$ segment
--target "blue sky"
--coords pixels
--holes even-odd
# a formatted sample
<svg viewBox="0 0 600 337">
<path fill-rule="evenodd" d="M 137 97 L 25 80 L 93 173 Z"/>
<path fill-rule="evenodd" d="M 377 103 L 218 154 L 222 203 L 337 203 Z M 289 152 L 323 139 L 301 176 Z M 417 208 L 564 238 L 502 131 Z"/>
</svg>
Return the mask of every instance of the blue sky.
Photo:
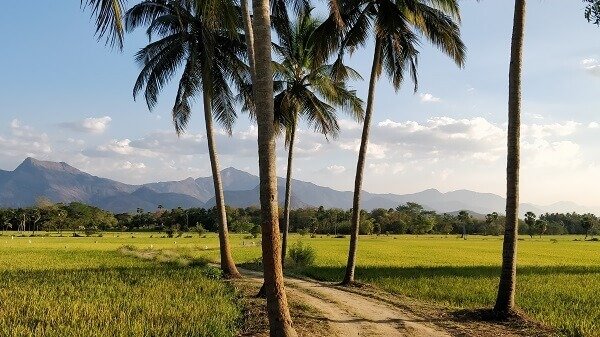
<svg viewBox="0 0 600 337">
<path fill-rule="evenodd" d="M 65 1 L 20 1 L 12 3 L 0 12 L 0 130 L 0 169 L 12 170 L 27 156 L 69 163 L 90 173 L 132 183 L 179 179 L 209 175 L 201 104 L 197 104 L 188 133 L 180 139 L 175 138 L 169 114 L 174 95 L 172 86 L 163 92 L 155 112 L 149 113 L 143 100 L 133 101 L 131 90 L 139 69 L 132 55 L 148 41 L 142 32 L 127 35 L 124 52 L 114 51 L 95 41 L 92 20 L 79 8 L 79 1 Z M 364 188 L 374 192 L 409 193 L 429 188 L 445 191 L 465 188 L 504 195 L 505 140 L 508 62 L 512 15 L 512 1 L 462 1 L 462 35 L 468 50 L 466 67 L 461 70 L 424 41 L 422 45 L 419 70 L 419 91 L 414 95 L 408 82 L 397 94 L 383 77 L 378 84 L 372 138 Z M 583 17 L 583 4 L 578 1 L 528 1 L 524 71 L 522 200 L 546 204 L 566 199 L 591 206 L 600 205 L 600 118 L 597 105 L 600 89 L 600 28 L 587 23 Z M 341 115 L 342 132 L 339 139 L 329 142 L 304 127 L 299 134 L 294 177 L 348 191 L 353 187 L 359 126 Z M 240 115 L 232 139 L 220 132 L 217 139 L 222 167 L 232 166 L 257 173 L 255 129 L 246 116 Z M 349 62 L 367 79 L 370 66 L 372 45 L 355 53 Z M 367 81 L 351 83 L 361 97 L 366 98 Z M 285 173 L 285 153 L 280 149 L 278 172 Z M 322 12 L 323 4 L 318 2 L 317 7 Z"/>
</svg>

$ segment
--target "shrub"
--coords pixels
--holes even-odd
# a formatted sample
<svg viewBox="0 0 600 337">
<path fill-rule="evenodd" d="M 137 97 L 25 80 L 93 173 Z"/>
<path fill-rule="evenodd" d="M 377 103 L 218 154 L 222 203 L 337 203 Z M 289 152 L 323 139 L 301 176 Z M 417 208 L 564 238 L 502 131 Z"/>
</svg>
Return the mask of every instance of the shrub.
<svg viewBox="0 0 600 337">
<path fill-rule="evenodd" d="M 291 267 L 299 268 L 311 266 L 315 260 L 316 252 L 314 248 L 309 245 L 305 245 L 301 242 L 297 242 L 290 246 L 289 251 L 288 258 Z"/>
<path fill-rule="evenodd" d="M 298 229 L 298 234 L 301 234 L 299 235 L 304 236 L 308 234 L 309 233 L 308 229 L 304 228 L 299 230 Z"/>
<path fill-rule="evenodd" d="M 261 233 L 261 227 L 259 225 L 255 225 L 251 228 L 250 233 L 253 238 L 257 238 Z"/>
</svg>

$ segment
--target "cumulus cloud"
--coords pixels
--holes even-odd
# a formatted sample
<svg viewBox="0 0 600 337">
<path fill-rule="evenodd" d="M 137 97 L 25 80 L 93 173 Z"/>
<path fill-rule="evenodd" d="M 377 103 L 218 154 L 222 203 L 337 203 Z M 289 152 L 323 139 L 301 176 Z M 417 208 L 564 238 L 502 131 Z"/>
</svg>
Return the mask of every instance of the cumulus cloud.
<svg viewBox="0 0 600 337">
<path fill-rule="evenodd" d="M 357 130 L 361 128 L 361 124 L 353 120 L 345 119 L 341 119 L 338 121 L 338 125 L 339 125 L 341 130 Z"/>
<path fill-rule="evenodd" d="M 600 128 L 600 124 L 597 122 L 591 122 L 588 124 L 588 128 L 593 129 L 595 129 Z"/>
<path fill-rule="evenodd" d="M 541 124 L 525 125 L 523 127 L 523 134 L 531 136 L 535 138 L 542 138 L 550 136 L 567 136 L 573 134 L 581 124 L 574 121 L 565 121 L 567 122 L 539 125 Z"/>
<path fill-rule="evenodd" d="M 102 134 L 107 129 L 109 125 L 112 120 L 112 118 L 108 116 L 102 117 L 95 117 L 86 118 L 82 120 L 78 121 L 61 123 L 60 126 L 74 131 L 87 133 L 94 134 Z"/>
<path fill-rule="evenodd" d="M 433 94 L 429 93 L 421 93 L 419 94 L 421 102 L 430 103 L 436 103 L 441 101 L 442 100 L 438 97 L 435 97 Z"/>
<path fill-rule="evenodd" d="M 581 61 L 581 63 L 582 67 L 589 73 L 596 76 L 600 76 L 600 61 L 594 58 L 587 58 Z"/>
<path fill-rule="evenodd" d="M 406 152 L 423 154 L 433 151 L 456 154 L 464 153 L 470 155 L 477 152 L 495 152 L 502 149 L 505 132 L 500 126 L 493 124 L 481 117 L 477 117 L 469 119 L 455 119 L 448 117 L 435 117 L 421 123 L 413 121 L 397 122 L 388 119 L 382 122 L 378 123 L 373 133 L 373 140 L 378 143 L 389 148 L 399 148 Z"/>
</svg>

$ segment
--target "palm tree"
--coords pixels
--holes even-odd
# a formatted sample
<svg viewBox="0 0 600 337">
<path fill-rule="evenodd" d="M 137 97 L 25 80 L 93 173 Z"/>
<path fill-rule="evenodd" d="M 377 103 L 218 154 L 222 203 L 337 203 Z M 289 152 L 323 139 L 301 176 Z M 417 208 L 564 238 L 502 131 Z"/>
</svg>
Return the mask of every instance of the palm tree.
<svg viewBox="0 0 600 337">
<path fill-rule="evenodd" d="M 457 218 L 459 222 L 462 226 L 462 233 L 461 238 L 465 239 L 466 241 L 467 237 L 467 226 L 471 221 L 471 216 L 466 210 L 462 210 L 458 212 Z"/>
<path fill-rule="evenodd" d="M 122 0 L 80 0 L 80 3 L 83 8 L 90 8 L 92 16 L 95 18 L 96 34 L 99 40 L 106 36 L 106 43 L 112 46 L 117 46 L 120 50 L 123 47 L 124 33 L 123 15 L 126 1 Z"/>
<path fill-rule="evenodd" d="M 530 238 L 534 238 L 533 237 L 535 233 L 536 225 L 536 216 L 533 212 L 529 211 L 525 213 L 525 222 L 528 226 L 528 231 Z"/>
<path fill-rule="evenodd" d="M 465 57 L 465 48 L 460 38 L 458 23 L 460 19 L 458 0 L 407 0 L 403 1 L 381 0 L 333 0 L 331 5 L 332 13 L 321 27 L 319 40 L 322 41 L 321 57 L 326 57 L 329 52 L 339 49 L 340 53 L 334 65 L 340 64 L 346 50 L 352 51 L 365 44 L 371 35 L 374 37 L 373 59 L 369 83 L 369 88 L 356 172 L 351 223 L 352 227 L 347 266 L 345 276 L 342 283 L 346 285 L 354 282 L 354 276 L 360 218 L 360 197 L 375 95 L 375 85 L 384 69 L 395 89 L 399 90 L 407 70 L 415 84 L 415 92 L 417 85 L 417 47 L 419 43 L 419 36 L 423 36 L 455 61 L 461 67 Z M 336 31 L 340 34 L 331 34 Z"/>
<path fill-rule="evenodd" d="M 210 1 L 200 1 L 182 0 L 176 1 L 154 0 L 146 0 L 128 10 L 125 17 L 125 29 L 131 31 L 141 26 L 148 26 L 147 33 L 150 39 L 156 34 L 161 38 L 150 43 L 136 54 L 137 61 L 143 66 L 133 89 L 134 97 L 142 90 L 150 110 L 155 106 L 160 91 L 171 78 L 179 67 L 183 65 L 183 72 L 179 81 L 178 90 L 172 112 L 176 131 L 179 135 L 185 131 L 191 114 L 191 101 L 197 94 L 202 93 L 207 140 L 215 193 L 216 206 L 218 213 L 221 266 L 224 277 L 230 278 L 241 277 L 231 256 L 223 191 L 213 129 L 213 117 L 230 133 L 236 116 L 234 105 L 234 96 L 231 89 L 232 84 L 239 86 L 244 82 L 247 68 L 243 61 L 245 54 L 244 38 L 237 31 L 239 24 L 236 6 L 228 0 Z"/>
<path fill-rule="evenodd" d="M 485 220 L 485 221 L 487 225 L 487 231 L 489 231 L 492 227 L 492 225 L 496 223 L 499 217 L 498 213 L 497 212 L 493 212 L 491 213 L 486 215 Z M 485 234 L 490 234 L 489 232 Z M 496 235 L 498 234 L 493 234 Z"/>
<path fill-rule="evenodd" d="M 519 195 L 520 144 L 521 85 L 522 61 L 522 56 L 524 36 L 526 0 L 515 0 L 515 5 L 511 46 L 509 77 L 508 122 L 507 182 L 506 217 L 505 233 L 503 243 L 502 265 L 497 297 L 494 312 L 501 317 L 508 317 L 514 312 L 515 304 L 514 300 L 516 283 L 516 258 L 518 229 Z"/>
<path fill-rule="evenodd" d="M 279 238 L 279 221 L 278 217 L 276 163 L 273 88 L 273 80 L 270 13 L 268 0 L 252 0 L 253 14 L 252 26 L 254 42 L 255 77 L 252 84 L 258 132 L 258 146 L 262 232 L 262 253 L 264 278 L 267 301 L 267 310 L 270 328 L 270 335 L 280 337 L 297 336 L 293 327 L 286 297 L 281 260 L 281 252 Z"/>
<path fill-rule="evenodd" d="M 359 122 L 363 117 L 362 101 L 356 97 L 355 91 L 348 90 L 343 79 L 332 76 L 332 65 L 324 64 L 314 57 L 316 40 L 314 34 L 321 22 L 311 17 L 310 11 L 299 13 L 295 23 L 284 25 L 278 30 L 279 44 L 275 46 L 275 51 L 283 60 L 279 63 L 275 62 L 276 77 L 282 89 L 274 97 L 274 111 L 275 117 L 285 128 L 285 142 L 288 148 L 284 211 L 283 218 L 282 265 L 285 260 L 290 217 L 292 167 L 295 138 L 299 118 L 304 117 L 316 132 L 322 133 L 327 137 L 337 137 L 339 130 L 335 108 L 339 107 L 348 113 Z M 355 78 L 360 78 L 357 72 L 350 68 L 345 66 L 345 72 Z"/>
</svg>

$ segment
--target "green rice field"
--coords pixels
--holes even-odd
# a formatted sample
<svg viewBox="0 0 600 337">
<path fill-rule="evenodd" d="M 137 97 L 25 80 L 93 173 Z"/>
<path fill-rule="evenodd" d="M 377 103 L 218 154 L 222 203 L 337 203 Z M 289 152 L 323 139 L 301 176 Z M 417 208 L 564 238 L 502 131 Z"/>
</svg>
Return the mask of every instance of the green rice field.
<svg viewBox="0 0 600 337">
<path fill-rule="evenodd" d="M 92 330 L 102 335 L 127 336 L 153 336 L 158 335 L 181 336 L 220 336 L 235 335 L 242 311 L 231 286 L 214 279 L 205 267 L 186 267 L 175 263 L 159 264 L 130 257 L 118 252 L 121 247 L 129 245 L 142 249 L 171 250 L 198 258 L 216 261 L 218 257 L 218 239 L 216 234 L 175 238 L 165 238 L 156 233 L 104 233 L 104 237 L 16 237 L 5 235 L 0 237 L 0 329 L 2 336 L 89 336 Z M 466 241 L 453 236 L 405 236 L 363 236 L 359 242 L 357 280 L 378 286 L 389 292 L 439 304 L 452 308 L 492 307 L 495 297 L 500 265 L 501 237 L 470 236 Z M 600 242 L 584 241 L 582 237 L 568 236 L 545 236 L 541 238 L 522 237 L 519 242 L 517 304 L 530 317 L 556 329 L 562 336 L 600 336 Z M 317 279 L 333 281 L 339 280 L 343 274 L 349 238 L 315 237 L 292 235 L 291 242 L 300 241 L 313 247 L 317 254 L 316 264 L 299 272 Z M 237 263 L 253 262 L 260 257 L 260 240 L 243 235 L 232 235 L 233 254 Z"/>
</svg>

